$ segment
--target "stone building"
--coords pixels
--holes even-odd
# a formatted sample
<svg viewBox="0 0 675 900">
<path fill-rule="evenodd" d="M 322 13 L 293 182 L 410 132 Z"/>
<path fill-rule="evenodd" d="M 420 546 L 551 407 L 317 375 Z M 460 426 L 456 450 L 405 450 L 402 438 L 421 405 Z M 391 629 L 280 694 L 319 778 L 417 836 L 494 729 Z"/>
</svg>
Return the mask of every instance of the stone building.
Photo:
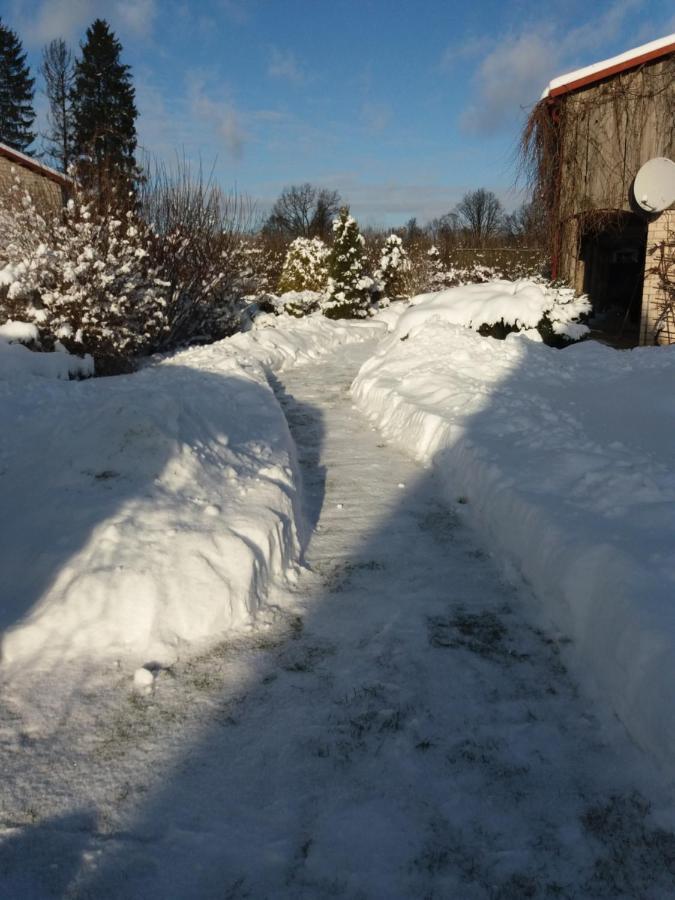
<svg viewBox="0 0 675 900">
<path fill-rule="evenodd" d="M 532 112 L 524 136 L 525 156 L 548 214 L 552 274 L 588 294 L 593 304 L 592 326 L 618 346 L 675 342 L 675 208 L 648 215 L 637 203 L 632 189 L 636 174 L 646 162 L 657 157 L 675 159 L 675 34 L 552 80 Z"/>
</svg>

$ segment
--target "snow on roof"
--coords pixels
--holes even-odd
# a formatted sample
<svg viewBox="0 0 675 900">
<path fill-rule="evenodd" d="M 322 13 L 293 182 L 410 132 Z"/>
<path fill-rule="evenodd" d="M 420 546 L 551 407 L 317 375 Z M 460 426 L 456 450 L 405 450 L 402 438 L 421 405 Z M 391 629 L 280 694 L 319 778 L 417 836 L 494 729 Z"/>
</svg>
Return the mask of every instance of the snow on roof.
<svg viewBox="0 0 675 900">
<path fill-rule="evenodd" d="M 616 56 L 593 64 L 554 78 L 543 92 L 541 99 L 551 96 L 557 96 L 637 65 L 666 55 L 671 52 L 675 52 L 675 33 L 632 49 Z"/>
<path fill-rule="evenodd" d="M 56 181 L 60 184 L 64 185 L 73 184 L 72 178 L 9 146 L 0 141 L 0 155 L 52 180 Z"/>
</svg>

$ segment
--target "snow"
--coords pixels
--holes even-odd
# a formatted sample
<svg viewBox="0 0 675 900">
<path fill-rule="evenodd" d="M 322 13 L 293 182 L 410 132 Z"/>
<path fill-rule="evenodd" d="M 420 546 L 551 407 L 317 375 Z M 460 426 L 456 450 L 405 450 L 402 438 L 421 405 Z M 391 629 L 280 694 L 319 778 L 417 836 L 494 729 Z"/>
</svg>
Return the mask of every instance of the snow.
<svg viewBox="0 0 675 900">
<path fill-rule="evenodd" d="M 512 562 L 537 593 L 544 615 L 572 637 L 578 673 L 592 690 L 615 710 L 635 740 L 670 769 L 675 751 L 675 606 L 675 400 L 670 389 L 675 377 L 675 348 L 645 348 L 619 352 L 590 341 L 559 351 L 517 335 L 503 342 L 483 337 L 452 323 L 454 307 L 431 296 L 404 312 L 380 350 L 361 370 L 353 387 L 355 401 L 385 436 L 437 470 L 445 485 L 446 500 L 465 498 L 471 519 L 498 553 Z M 489 286 L 485 301 L 478 291 L 468 291 L 464 320 L 481 318 L 494 289 Z M 539 314 L 535 303 L 529 323 Z"/>
<path fill-rule="evenodd" d="M 146 692 L 151 688 L 154 682 L 154 673 L 145 667 L 140 667 L 134 672 L 133 679 L 134 687 L 140 691 Z"/>
<path fill-rule="evenodd" d="M 37 339 L 38 335 L 36 326 L 27 323 L 10 321 L 0 326 L 0 383 L 10 381 L 21 384 L 36 377 L 53 379 L 86 378 L 94 374 L 94 364 L 91 356 L 86 355 L 82 358 L 69 354 L 63 350 L 47 353 L 33 352 L 19 342 L 23 341 L 30 342 Z"/>
<path fill-rule="evenodd" d="M 476 329 L 484 324 L 491 325 L 501 321 L 527 329 L 535 328 L 545 314 L 549 317 L 557 333 L 567 334 L 569 326 L 574 323 L 571 334 L 583 335 L 589 331 L 587 327 L 573 322 L 582 314 L 590 312 L 590 303 L 585 296 L 576 297 L 570 288 L 553 288 L 543 284 L 525 279 L 515 281 L 493 280 L 486 283 L 462 285 L 444 290 L 418 295 L 410 300 L 410 308 L 397 317 L 394 332 L 399 337 L 414 334 L 431 318 Z"/>
<path fill-rule="evenodd" d="M 8 601 L 0 612 L 2 669 L 13 678 L 37 668 L 49 669 L 78 658 L 156 660 L 167 664 L 198 647 L 251 624 L 263 605 L 271 581 L 294 576 L 301 551 L 303 525 L 298 512 L 298 483 L 295 450 L 282 412 L 268 382 L 268 371 L 320 357 L 329 347 L 383 333 L 384 324 L 333 325 L 320 318 L 299 321 L 285 316 L 261 318 L 251 331 L 216 344 L 180 353 L 129 376 L 61 384 L 30 378 L 29 357 L 41 375 L 48 362 L 69 366 L 72 360 L 64 353 L 40 354 L 0 341 L 0 360 L 13 353 L 22 354 L 21 378 L 0 383 L 0 418 L 14 425 L 0 434 L 0 504 L 15 513 L 3 522 L 0 569 Z"/>
<path fill-rule="evenodd" d="M 659 50 L 675 46 L 675 32 L 661 38 L 639 46 L 613 57 L 573 71 L 554 78 L 543 92 L 540 99 L 544 99 L 558 88 L 603 72 L 614 67 Z"/>
<path fill-rule="evenodd" d="M 0 324 L 0 341 L 5 340 L 11 343 L 15 342 L 24 343 L 39 342 L 39 332 L 37 326 L 30 323 L 8 320 L 4 324 Z"/>
<path fill-rule="evenodd" d="M 375 431 L 352 404 L 348 386 L 374 344 L 338 344 L 312 364 L 285 368 L 276 387 L 294 438 L 303 475 L 304 515 L 314 529 L 298 583 L 272 586 L 266 617 L 249 633 L 227 635 L 208 651 L 163 667 L 146 661 L 136 688 L 133 667 L 113 666 L 87 679 L 66 708 L 57 703 L 67 665 L 30 695 L 44 715 L 35 718 L 12 686 L 0 685 L 0 895 L 3 899 L 59 897 L 200 898 L 401 898 L 640 897 L 671 898 L 675 887 L 673 798 L 602 704 L 590 703 L 566 670 L 569 643 L 558 630 L 542 630 L 533 622 L 530 590 L 505 581 L 482 540 L 467 524 L 471 504 L 443 503 L 441 471 L 425 470 Z"/>
<path fill-rule="evenodd" d="M 303 290 L 299 291 L 286 291 L 281 294 L 272 301 L 277 312 L 282 313 L 286 312 L 301 317 L 318 309 L 324 296 L 322 292 L 311 290 Z"/>
</svg>

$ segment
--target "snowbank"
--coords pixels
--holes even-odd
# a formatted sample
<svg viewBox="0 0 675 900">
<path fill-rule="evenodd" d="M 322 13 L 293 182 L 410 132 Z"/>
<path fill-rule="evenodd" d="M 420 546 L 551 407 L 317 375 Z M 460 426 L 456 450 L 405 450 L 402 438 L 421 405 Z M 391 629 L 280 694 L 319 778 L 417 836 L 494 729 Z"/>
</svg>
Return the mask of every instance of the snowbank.
<svg viewBox="0 0 675 900">
<path fill-rule="evenodd" d="M 33 324 L 24 322 L 9 320 L 0 325 L 0 341 L 4 340 L 11 343 L 16 342 L 26 344 L 39 341 L 39 332 L 37 326 Z"/>
<path fill-rule="evenodd" d="M 275 371 L 279 371 L 317 359 L 335 346 L 385 335 L 388 327 L 379 317 L 363 321 L 330 321 L 320 314 L 315 314 L 299 319 L 290 315 L 263 314 L 255 318 L 252 330 L 236 334 L 225 341 L 180 352 L 171 357 L 168 361 L 183 365 L 187 364 L 209 369 L 220 364 L 225 349 L 228 355 L 235 354 L 242 361 L 251 360 Z"/>
<path fill-rule="evenodd" d="M 521 329 L 534 329 L 545 315 L 550 319 L 555 333 L 575 339 L 588 332 L 588 328 L 575 322 L 579 316 L 590 311 L 590 305 L 586 296 L 576 297 L 570 288 L 553 288 L 541 283 L 522 279 L 517 281 L 497 280 L 479 284 L 469 284 L 417 296 L 410 301 L 410 307 L 398 319 L 394 332 L 400 337 L 409 334 L 413 334 L 431 318 L 437 319 L 477 330 L 482 325 L 493 325 L 501 321 L 517 326 Z"/>
<path fill-rule="evenodd" d="M 22 381 L 34 377 L 64 379 L 93 376 L 94 372 L 94 363 L 92 357 L 88 355 L 82 358 L 68 354 L 65 350 L 47 353 L 33 352 L 22 344 L 39 340 L 37 327 L 28 323 L 8 321 L 0 326 L 0 380 L 9 380 Z"/>
<path fill-rule="evenodd" d="M 435 304 L 419 305 L 404 313 L 380 352 L 364 365 L 352 388 L 358 404 L 384 433 L 423 461 L 433 463 L 442 476 L 450 502 L 466 496 L 466 509 L 496 548 L 515 562 L 540 598 L 547 614 L 572 637 L 580 669 L 610 702 L 635 739 L 670 767 L 675 754 L 675 400 L 675 348 L 648 348 L 619 352 L 592 342 L 558 351 L 515 334 L 503 341 L 488 339 L 429 314 Z"/>
<path fill-rule="evenodd" d="M 361 340 L 386 329 L 383 324 L 355 325 L 272 317 L 276 328 L 263 321 L 247 334 L 172 356 L 133 375 L 82 382 L 0 382 L 0 418 L 11 425 L 0 432 L 0 505 L 4 511 L 0 549 L 2 660 L 4 671 L 15 674 L 81 657 L 130 658 L 139 662 L 173 660 L 190 646 L 218 640 L 228 631 L 248 625 L 262 607 L 271 579 L 292 577 L 301 551 L 302 530 L 295 451 L 283 413 L 267 381 L 267 367 L 280 368 L 316 357 L 339 342 Z M 37 358 L 62 354 L 31 354 L 24 347 L 13 348 Z"/>
</svg>

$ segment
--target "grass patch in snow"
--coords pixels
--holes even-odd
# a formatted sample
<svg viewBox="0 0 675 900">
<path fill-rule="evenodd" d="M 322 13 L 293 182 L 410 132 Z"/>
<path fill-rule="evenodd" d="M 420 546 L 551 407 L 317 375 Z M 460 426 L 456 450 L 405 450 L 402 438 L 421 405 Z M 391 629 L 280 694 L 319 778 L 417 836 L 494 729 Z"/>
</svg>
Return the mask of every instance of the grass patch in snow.
<svg viewBox="0 0 675 900">
<path fill-rule="evenodd" d="M 461 609 L 450 616 L 432 616 L 427 619 L 428 637 L 431 646 L 437 648 L 465 649 L 482 657 L 501 662 L 523 661 L 529 658 L 529 654 L 516 652 L 510 644 L 508 629 L 501 618 L 492 611 L 485 611 L 478 613 L 469 613 Z"/>
<path fill-rule="evenodd" d="M 431 509 L 418 517 L 417 520 L 418 527 L 423 531 L 432 533 L 435 538 L 442 540 L 451 538 L 454 531 L 459 525 L 459 520 L 457 514 L 450 508 L 446 505 L 439 505 Z"/>
<path fill-rule="evenodd" d="M 607 802 L 590 807 L 583 815 L 581 821 L 586 832 L 602 845 L 603 853 L 595 862 L 594 871 L 588 884 L 589 897 L 642 897 L 653 896 L 654 878 L 658 877 L 665 896 L 675 896 L 675 835 L 661 828 L 649 825 L 647 821 L 650 810 L 650 804 L 637 793 L 626 796 L 615 795 L 609 798 Z"/>
<path fill-rule="evenodd" d="M 351 587 L 354 576 L 360 573 L 369 573 L 383 570 L 384 566 L 380 561 L 372 560 L 349 562 L 343 562 L 331 567 L 324 576 L 324 583 L 327 589 L 331 593 L 339 593 Z"/>
</svg>

